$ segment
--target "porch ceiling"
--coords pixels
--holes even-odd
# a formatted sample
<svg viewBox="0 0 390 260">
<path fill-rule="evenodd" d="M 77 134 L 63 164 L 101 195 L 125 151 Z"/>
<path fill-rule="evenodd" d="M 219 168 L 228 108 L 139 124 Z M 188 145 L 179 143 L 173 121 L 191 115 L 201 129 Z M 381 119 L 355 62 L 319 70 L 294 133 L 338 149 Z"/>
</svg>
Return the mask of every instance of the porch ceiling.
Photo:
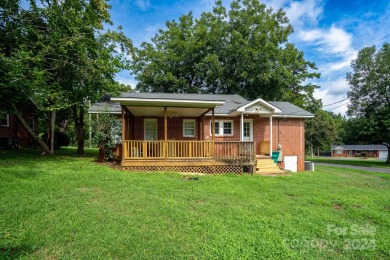
<svg viewBox="0 0 390 260">
<path fill-rule="evenodd" d="M 198 117 L 210 109 L 208 108 L 191 108 L 171 107 L 167 107 L 167 113 L 168 117 Z M 153 107 L 147 106 L 149 107 L 139 106 L 127 106 L 127 108 L 134 116 L 163 117 L 164 115 L 164 107 Z"/>
</svg>

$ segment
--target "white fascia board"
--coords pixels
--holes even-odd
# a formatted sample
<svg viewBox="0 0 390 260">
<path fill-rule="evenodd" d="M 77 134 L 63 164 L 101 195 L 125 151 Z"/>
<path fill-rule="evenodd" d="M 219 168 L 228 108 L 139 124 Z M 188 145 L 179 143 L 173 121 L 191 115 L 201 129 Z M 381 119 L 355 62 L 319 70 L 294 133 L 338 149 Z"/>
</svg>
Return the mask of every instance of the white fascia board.
<svg viewBox="0 0 390 260">
<path fill-rule="evenodd" d="M 109 114 L 116 115 L 120 115 L 123 113 L 119 112 L 103 111 L 88 111 L 88 114 Z"/>
<path fill-rule="evenodd" d="M 264 100 L 260 98 L 257 99 L 237 109 L 237 111 L 241 112 L 245 112 L 245 109 L 250 106 L 254 104 L 259 102 L 263 105 L 273 110 L 275 114 L 276 113 L 281 113 L 282 111 L 278 108 L 272 105 Z"/>
<path fill-rule="evenodd" d="M 221 106 L 226 102 L 222 101 L 216 101 L 196 100 L 176 100 L 172 99 L 172 100 L 163 99 L 159 99 L 129 98 L 123 98 L 117 97 L 119 98 L 111 98 L 111 101 L 123 103 L 129 102 L 134 104 L 139 103 L 152 102 L 156 105 L 157 105 L 162 102 L 162 106 L 166 106 L 167 104 L 180 105 L 186 105 L 190 104 L 193 105 L 195 104 L 213 106 Z"/>
<path fill-rule="evenodd" d="M 283 115 L 279 114 L 277 115 L 273 115 L 274 118 L 314 118 L 314 114 L 313 116 L 307 116 L 291 115 Z"/>
</svg>

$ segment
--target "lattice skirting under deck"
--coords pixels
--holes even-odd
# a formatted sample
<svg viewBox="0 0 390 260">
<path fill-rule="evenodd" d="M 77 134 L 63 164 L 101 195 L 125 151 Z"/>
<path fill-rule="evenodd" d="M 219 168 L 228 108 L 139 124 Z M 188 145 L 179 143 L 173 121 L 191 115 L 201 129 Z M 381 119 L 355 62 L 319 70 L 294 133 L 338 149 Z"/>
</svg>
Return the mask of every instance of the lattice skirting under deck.
<svg viewBox="0 0 390 260">
<path fill-rule="evenodd" d="M 129 171 L 146 172 L 152 172 L 156 171 L 165 172 L 189 172 L 200 173 L 212 174 L 235 173 L 239 173 L 237 174 L 246 173 L 252 173 L 252 166 L 248 165 L 249 166 L 237 165 L 219 165 L 215 166 L 125 166 L 121 168 Z"/>
</svg>

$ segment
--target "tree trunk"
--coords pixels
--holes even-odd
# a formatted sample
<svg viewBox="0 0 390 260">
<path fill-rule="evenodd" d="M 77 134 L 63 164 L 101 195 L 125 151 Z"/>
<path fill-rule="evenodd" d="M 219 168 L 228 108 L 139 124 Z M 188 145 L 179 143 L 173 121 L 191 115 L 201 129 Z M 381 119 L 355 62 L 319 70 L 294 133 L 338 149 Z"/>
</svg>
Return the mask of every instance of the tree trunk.
<svg viewBox="0 0 390 260">
<path fill-rule="evenodd" d="M 76 132 L 76 136 L 78 144 L 76 154 L 80 156 L 83 156 L 85 152 L 84 151 L 84 142 L 85 144 L 84 137 L 84 109 L 85 108 L 81 107 L 74 106 L 72 110 L 73 110 L 73 115 L 75 124 Z"/>
<path fill-rule="evenodd" d="M 389 150 L 390 146 L 390 145 L 386 145 L 387 149 L 388 149 L 388 153 L 387 157 L 386 164 L 390 164 L 390 148 Z"/>
<path fill-rule="evenodd" d="M 54 150 L 55 128 L 56 111 L 54 110 L 52 111 L 51 112 L 50 125 L 51 131 L 50 138 L 51 150 L 52 154 L 54 154 Z"/>
<path fill-rule="evenodd" d="M 29 127 L 27 123 L 20 114 L 17 113 L 15 114 L 21 124 L 26 130 L 28 134 L 32 137 L 34 141 L 40 145 L 42 149 L 42 155 L 53 155 L 48 147 L 42 140 L 42 139 L 37 136 L 33 130 Z"/>
<path fill-rule="evenodd" d="M 311 157 L 313 160 L 314 156 L 314 153 L 313 146 L 311 143 L 310 148 Z"/>
<path fill-rule="evenodd" d="M 320 157 L 319 147 L 317 147 L 317 157 Z"/>
</svg>

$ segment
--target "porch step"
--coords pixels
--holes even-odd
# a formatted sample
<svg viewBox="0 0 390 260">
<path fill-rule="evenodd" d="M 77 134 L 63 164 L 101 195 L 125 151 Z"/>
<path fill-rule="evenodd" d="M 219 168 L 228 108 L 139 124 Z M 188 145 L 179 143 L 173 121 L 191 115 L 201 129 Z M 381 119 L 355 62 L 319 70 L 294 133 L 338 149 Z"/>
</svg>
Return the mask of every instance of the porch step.
<svg viewBox="0 0 390 260">
<path fill-rule="evenodd" d="M 280 169 L 276 163 L 271 159 L 267 158 L 263 158 L 265 159 L 257 159 L 256 166 L 256 174 L 282 174 L 286 172 Z"/>
</svg>

